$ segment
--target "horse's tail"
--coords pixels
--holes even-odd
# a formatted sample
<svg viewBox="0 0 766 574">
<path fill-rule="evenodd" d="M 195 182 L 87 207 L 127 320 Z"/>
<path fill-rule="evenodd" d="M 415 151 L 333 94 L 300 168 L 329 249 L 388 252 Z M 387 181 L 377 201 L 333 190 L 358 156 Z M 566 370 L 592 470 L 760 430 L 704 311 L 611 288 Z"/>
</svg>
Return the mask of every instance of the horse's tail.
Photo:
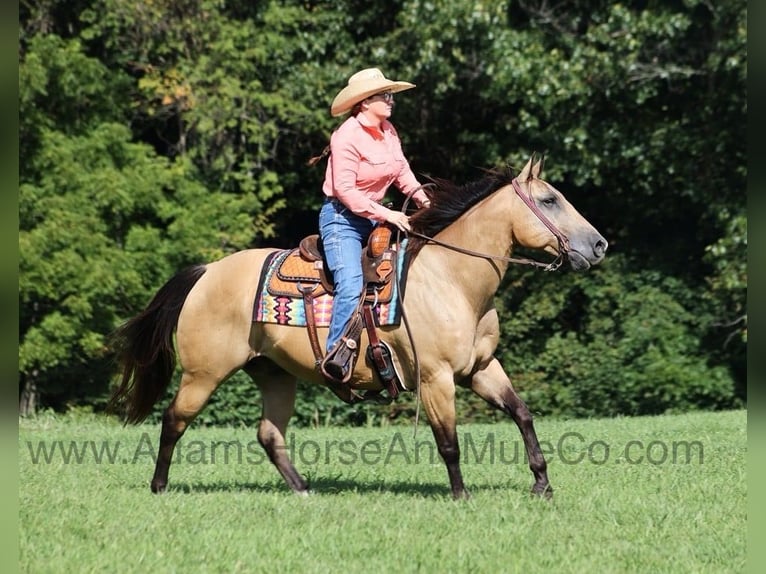
<svg viewBox="0 0 766 574">
<path fill-rule="evenodd" d="M 183 270 L 173 277 L 161 288 L 143 311 L 119 327 L 113 335 L 113 343 L 122 376 L 121 384 L 113 393 L 108 405 L 109 410 L 123 409 L 127 423 L 136 424 L 144 420 L 151 412 L 154 405 L 162 396 L 169 385 L 175 368 L 176 358 L 173 336 L 182 307 L 189 293 L 206 270 L 206 265 L 196 265 Z"/>
</svg>

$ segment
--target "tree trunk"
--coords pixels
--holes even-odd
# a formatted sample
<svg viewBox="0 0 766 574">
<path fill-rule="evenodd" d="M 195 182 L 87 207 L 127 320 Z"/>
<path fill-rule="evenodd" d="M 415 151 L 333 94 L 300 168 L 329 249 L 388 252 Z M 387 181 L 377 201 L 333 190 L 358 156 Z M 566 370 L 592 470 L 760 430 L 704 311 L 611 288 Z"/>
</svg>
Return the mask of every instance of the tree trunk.
<svg viewBox="0 0 766 574">
<path fill-rule="evenodd" d="M 19 400 L 19 414 L 22 416 L 28 416 L 35 413 L 37 406 L 38 395 L 37 386 L 34 378 L 29 378 L 25 380 L 23 388 L 21 390 Z"/>
</svg>

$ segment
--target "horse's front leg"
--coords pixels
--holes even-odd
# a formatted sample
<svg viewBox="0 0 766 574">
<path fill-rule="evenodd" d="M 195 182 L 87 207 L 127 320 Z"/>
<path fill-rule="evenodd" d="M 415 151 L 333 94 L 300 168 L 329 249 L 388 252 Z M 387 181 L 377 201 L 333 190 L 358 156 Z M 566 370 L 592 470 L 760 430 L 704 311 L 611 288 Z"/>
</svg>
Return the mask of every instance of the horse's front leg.
<svg viewBox="0 0 766 574">
<path fill-rule="evenodd" d="M 549 483 L 547 472 L 547 464 L 540 447 L 533 423 L 533 419 L 526 405 L 516 392 L 509 378 L 497 359 L 493 358 L 485 368 L 476 372 L 471 380 L 471 389 L 490 404 L 511 416 L 519 429 L 523 438 L 530 468 L 535 478 L 535 482 L 532 488 L 532 493 L 550 498 L 553 491 Z"/>
<path fill-rule="evenodd" d="M 460 467 L 460 453 L 456 425 L 455 400 L 455 386 L 452 378 L 447 376 L 421 384 L 421 396 L 437 446 L 438 451 L 446 465 L 453 497 L 457 499 L 468 498 L 469 494 L 465 488 Z"/>
</svg>

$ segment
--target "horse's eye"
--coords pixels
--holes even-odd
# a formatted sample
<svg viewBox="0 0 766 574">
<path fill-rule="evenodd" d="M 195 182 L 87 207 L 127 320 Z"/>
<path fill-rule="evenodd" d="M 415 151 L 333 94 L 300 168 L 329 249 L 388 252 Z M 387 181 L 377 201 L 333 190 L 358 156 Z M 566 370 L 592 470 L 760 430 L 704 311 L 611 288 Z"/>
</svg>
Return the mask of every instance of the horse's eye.
<svg viewBox="0 0 766 574">
<path fill-rule="evenodd" d="M 552 196 L 546 198 L 542 200 L 543 205 L 547 207 L 551 207 L 555 205 L 556 203 L 556 198 Z"/>
</svg>

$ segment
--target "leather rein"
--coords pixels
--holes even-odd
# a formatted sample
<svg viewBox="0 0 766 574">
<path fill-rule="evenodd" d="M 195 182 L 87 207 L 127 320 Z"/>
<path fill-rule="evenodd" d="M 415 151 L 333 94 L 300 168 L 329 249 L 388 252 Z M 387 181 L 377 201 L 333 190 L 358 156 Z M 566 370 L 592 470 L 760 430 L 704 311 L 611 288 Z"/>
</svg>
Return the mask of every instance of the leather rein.
<svg viewBox="0 0 766 574">
<path fill-rule="evenodd" d="M 557 238 L 559 250 L 557 257 L 551 263 L 545 263 L 530 259 L 488 254 L 464 248 L 438 240 L 415 231 L 410 230 L 405 234 L 420 238 L 426 241 L 466 255 L 511 263 L 529 265 L 541 268 L 546 271 L 553 271 L 559 268 L 563 262 L 567 254 L 571 249 L 568 238 L 541 212 L 531 196 L 531 192 L 525 194 L 522 190 L 517 178 L 514 178 L 511 183 L 516 194 L 551 232 Z"/>
</svg>

